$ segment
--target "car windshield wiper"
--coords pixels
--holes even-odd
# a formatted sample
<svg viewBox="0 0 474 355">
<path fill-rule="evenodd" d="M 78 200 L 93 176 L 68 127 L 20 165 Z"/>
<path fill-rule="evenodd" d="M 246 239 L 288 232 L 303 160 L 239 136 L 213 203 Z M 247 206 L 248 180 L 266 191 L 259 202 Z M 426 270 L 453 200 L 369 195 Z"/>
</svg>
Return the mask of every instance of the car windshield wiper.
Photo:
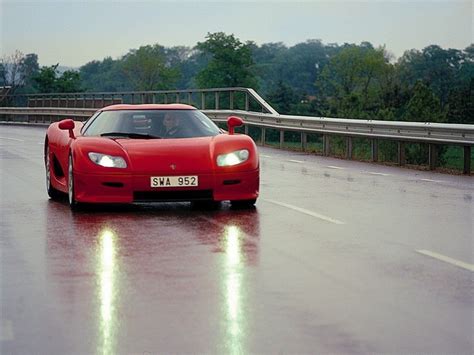
<svg viewBox="0 0 474 355">
<path fill-rule="evenodd" d="M 160 139 L 163 137 L 142 133 L 137 133 L 117 132 L 106 132 L 108 133 L 103 133 L 99 136 L 107 137 L 105 136 L 112 137 L 125 137 L 133 139 Z"/>
</svg>

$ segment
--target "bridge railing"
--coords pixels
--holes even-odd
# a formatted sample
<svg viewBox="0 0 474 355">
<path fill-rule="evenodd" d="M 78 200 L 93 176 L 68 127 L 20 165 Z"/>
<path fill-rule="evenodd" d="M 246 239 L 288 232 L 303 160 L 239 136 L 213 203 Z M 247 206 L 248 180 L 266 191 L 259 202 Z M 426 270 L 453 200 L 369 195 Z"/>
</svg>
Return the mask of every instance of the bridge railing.
<svg viewBox="0 0 474 355">
<path fill-rule="evenodd" d="M 83 120 L 89 117 L 95 112 L 97 108 L 69 107 L 47 107 L 43 105 L 61 104 L 74 102 L 84 104 L 86 99 L 99 100 L 99 107 L 107 99 L 119 99 L 125 103 L 165 103 L 178 102 L 191 104 L 199 108 L 216 122 L 224 122 L 229 115 L 238 115 L 245 120 L 245 133 L 249 134 L 249 129 L 260 130 L 255 138 L 260 145 L 267 145 L 267 133 L 279 131 L 279 143 L 275 146 L 283 148 L 285 144 L 285 132 L 292 132 L 299 135 L 300 149 L 306 151 L 308 147 L 308 135 L 315 134 L 322 136 L 322 154 L 330 156 L 330 142 L 337 137 L 343 137 L 345 148 L 345 158 L 352 159 L 357 138 L 364 138 L 370 140 L 370 161 L 379 161 L 379 141 L 388 140 L 396 142 L 397 148 L 396 158 L 399 165 L 406 164 L 405 143 L 424 143 L 428 145 L 428 164 L 430 169 L 436 168 L 438 161 L 438 153 L 440 145 L 457 145 L 463 147 L 463 173 L 470 174 L 471 168 L 471 151 L 474 144 L 474 125 L 387 121 L 281 115 L 253 90 L 244 88 L 220 88 L 218 89 L 203 89 L 197 90 L 118 93 L 58 94 L 28 95 L 28 100 L 40 104 L 40 107 L 0 107 L 0 120 L 8 121 L 17 120 L 21 117 L 28 122 L 48 123 L 67 117 L 77 118 Z M 200 105 L 196 104 L 196 97 L 200 98 Z"/>
<path fill-rule="evenodd" d="M 265 113 L 278 114 L 260 95 L 251 88 L 234 87 L 232 88 L 196 89 L 178 90 L 117 92 L 69 93 L 33 94 L 5 96 L 3 101 L 11 104 L 7 106 L 24 107 L 40 107 L 49 108 L 53 107 L 70 108 L 100 108 L 114 104 L 133 104 L 172 103 L 184 103 L 192 105 L 202 110 L 209 109 L 213 109 L 217 110 L 222 109 L 239 109 L 247 111 L 255 111 Z"/>
</svg>

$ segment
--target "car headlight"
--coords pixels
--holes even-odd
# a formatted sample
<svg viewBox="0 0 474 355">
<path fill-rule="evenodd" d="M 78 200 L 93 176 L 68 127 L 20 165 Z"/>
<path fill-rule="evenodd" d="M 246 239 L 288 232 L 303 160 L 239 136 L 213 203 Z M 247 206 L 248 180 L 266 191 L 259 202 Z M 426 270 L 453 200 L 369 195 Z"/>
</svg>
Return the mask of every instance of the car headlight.
<svg viewBox="0 0 474 355">
<path fill-rule="evenodd" d="M 93 152 L 89 152 L 88 155 L 91 161 L 98 165 L 105 167 L 124 168 L 128 167 L 125 161 L 122 157 L 118 156 L 114 156 Z"/>
<path fill-rule="evenodd" d="M 249 157 L 249 152 L 246 148 L 241 150 L 236 151 L 226 154 L 222 154 L 217 156 L 217 165 L 221 167 L 227 166 L 231 166 L 239 164 L 245 162 Z"/>
</svg>

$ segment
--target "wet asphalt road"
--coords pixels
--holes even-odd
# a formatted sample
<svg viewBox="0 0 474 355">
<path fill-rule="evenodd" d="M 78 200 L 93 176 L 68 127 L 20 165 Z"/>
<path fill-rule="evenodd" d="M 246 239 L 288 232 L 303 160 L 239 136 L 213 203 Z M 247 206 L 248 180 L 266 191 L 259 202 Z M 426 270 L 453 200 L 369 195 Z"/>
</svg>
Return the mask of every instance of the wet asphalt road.
<svg viewBox="0 0 474 355">
<path fill-rule="evenodd" d="M 101 209 L 72 213 L 66 203 L 49 200 L 46 194 L 42 156 L 44 128 L 0 126 L 0 180 L 1 184 L 0 257 L 0 350 L 1 354 L 132 353 L 204 353 L 227 354 L 269 353 L 446 353 L 469 354 L 474 352 L 473 212 L 474 178 L 395 168 L 261 148 L 261 196 L 254 210 L 237 211 L 224 204 L 218 211 L 199 211 L 185 203 Z"/>
</svg>

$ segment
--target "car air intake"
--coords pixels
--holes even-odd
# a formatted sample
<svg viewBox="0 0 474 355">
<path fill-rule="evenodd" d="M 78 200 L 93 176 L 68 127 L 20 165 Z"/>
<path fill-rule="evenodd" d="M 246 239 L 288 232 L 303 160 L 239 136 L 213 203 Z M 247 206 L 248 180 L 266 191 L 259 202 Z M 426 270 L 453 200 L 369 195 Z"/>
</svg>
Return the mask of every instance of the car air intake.
<svg viewBox="0 0 474 355">
<path fill-rule="evenodd" d="M 224 180 L 223 183 L 223 185 L 235 185 L 240 183 L 242 181 L 240 180 Z"/>
<path fill-rule="evenodd" d="M 124 184 L 119 182 L 103 182 L 102 184 L 105 186 L 111 187 L 120 188 L 124 186 Z"/>
<path fill-rule="evenodd" d="M 213 194 L 212 190 L 181 190 L 177 191 L 134 191 L 134 202 L 149 202 L 153 201 L 160 202 L 172 202 L 185 201 L 208 200 L 213 200 Z"/>
</svg>

